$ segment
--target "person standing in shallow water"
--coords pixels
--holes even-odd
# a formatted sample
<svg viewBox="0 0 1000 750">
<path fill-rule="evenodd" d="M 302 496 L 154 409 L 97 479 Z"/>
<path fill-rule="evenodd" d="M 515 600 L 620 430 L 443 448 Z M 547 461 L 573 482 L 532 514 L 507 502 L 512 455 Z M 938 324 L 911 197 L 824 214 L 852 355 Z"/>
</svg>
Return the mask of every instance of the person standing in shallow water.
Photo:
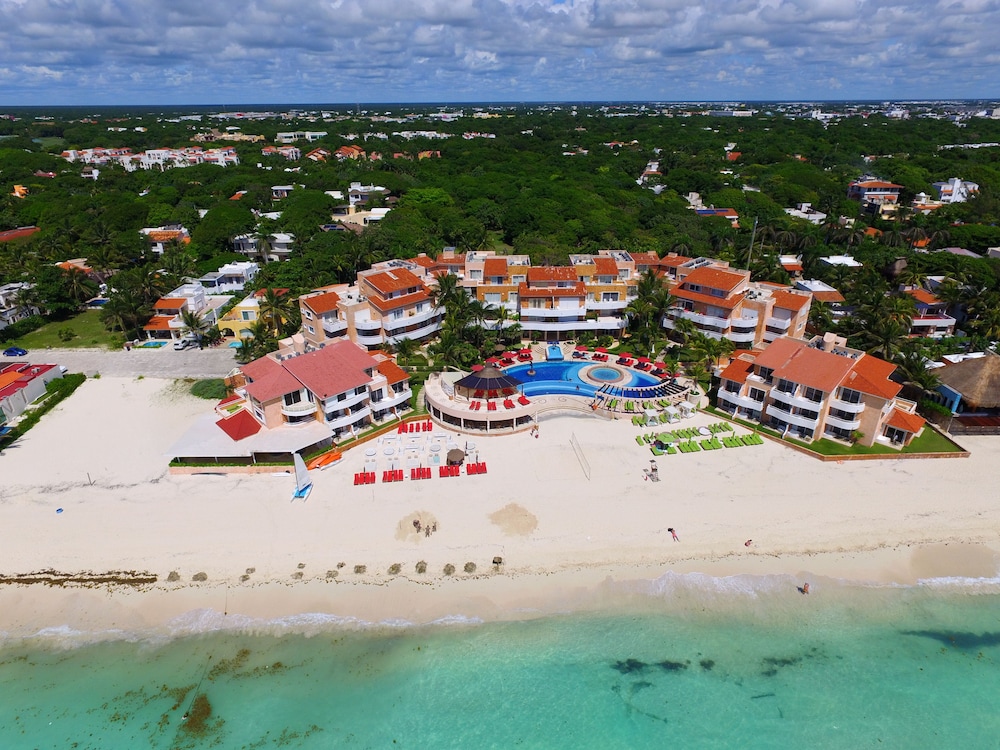
<svg viewBox="0 0 1000 750">
<path fill-rule="evenodd" d="M 671 533 L 673 541 L 678 542 L 679 542 L 679 538 L 674 528 L 672 527 L 671 527 L 667 529 Z"/>
</svg>

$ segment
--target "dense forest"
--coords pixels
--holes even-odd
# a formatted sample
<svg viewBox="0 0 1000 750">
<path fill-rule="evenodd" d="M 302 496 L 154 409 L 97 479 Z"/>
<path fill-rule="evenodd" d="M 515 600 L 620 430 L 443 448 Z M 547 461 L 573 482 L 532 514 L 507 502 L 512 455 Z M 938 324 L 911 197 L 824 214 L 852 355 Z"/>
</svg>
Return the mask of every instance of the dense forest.
<svg viewBox="0 0 1000 750">
<path fill-rule="evenodd" d="M 294 295 L 327 283 L 349 281 L 375 261 L 438 253 L 446 246 L 528 254 L 536 264 L 564 264 L 570 254 L 612 249 L 718 257 L 752 271 L 754 280 L 788 281 L 777 257 L 786 253 L 801 254 L 808 278 L 821 278 L 839 288 L 860 312 L 838 324 L 843 332 L 887 356 L 900 355 L 901 337 L 891 338 L 884 306 L 900 283 L 919 283 L 930 274 L 948 277 L 942 294 L 969 316 L 968 332 L 982 340 L 1000 339 L 1000 261 L 933 251 L 956 246 L 981 254 L 1000 244 L 1000 147 L 939 149 L 943 145 L 1000 141 L 1000 120 L 931 118 L 891 119 L 876 112 L 826 121 L 766 112 L 740 118 L 637 110 L 621 117 L 596 106 L 500 109 L 494 117 L 443 121 L 396 111 L 238 121 L 243 133 L 264 136 L 263 143 L 201 143 L 204 148 L 235 145 L 242 164 L 128 172 L 117 166 L 102 167 L 97 181 L 81 177 L 81 166 L 59 156 L 66 149 L 128 147 L 134 150 L 195 145 L 194 136 L 235 122 L 130 112 L 31 114 L 0 120 L 0 168 L 5 194 L 0 203 L 0 230 L 32 225 L 41 228 L 32 238 L 0 244 L 0 282 L 31 281 L 30 297 L 52 317 L 69 315 L 95 291 L 92 279 L 52 264 L 81 256 L 114 290 L 104 313 L 108 326 L 127 332 L 138 330 L 156 298 L 187 277 L 200 275 L 233 258 L 232 237 L 242 233 L 292 232 L 296 239 L 290 260 L 266 265 L 254 284 L 259 288 L 288 287 Z M 866 173 L 903 185 L 904 204 L 936 182 L 958 176 L 981 186 L 977 198 L 925 214 L 902 210 L 894 221 L 880 221 L 846 198 L 848 183 Z M 352 181 L 384 186 L 391 192 L 393 211 L 361 232 L 323 231 L 337 202 L 324 191 L 345 190 Z M 260 154 L 279 131 L 326 131 L 326 135 L 301 151 L 356 144 L 382 158 L 318 162 Z M 183 223 L 193 240 L 158 257 L 150 255 L 140 228 Z M 723 218 L 696 216 L 683 196 L 699 192 L 705 205 L 736 209 L 740 228 Z M 819 226 L 789 217 L 782 209 L 807 202 L 830 218 Z M 821 256 L 846 252 L 865 266 L 854 272 L 817 263 Z M 643 188 L 636 182 L 650 160 L 659 162 L 659 173 Z M 273 202 L 271 185 L 295 184 L 289 197 Z M 402 137 L 402 131 L 434 131 L 449 138 Z M 824 305 L 815 305 L 816 326 L 823 327 Z M 279 219 L 259 219 L 256 213 L 281 211 Z M 440 152 L 440 158 L 415 158 L 420 151 Z M 28 188 L 24 198 L 13 195 L 14 184 Z M 470 130 L 496 136 L 462 138 Z M 727 161 L 727 148 L 739 156 Z"/>
</svg>

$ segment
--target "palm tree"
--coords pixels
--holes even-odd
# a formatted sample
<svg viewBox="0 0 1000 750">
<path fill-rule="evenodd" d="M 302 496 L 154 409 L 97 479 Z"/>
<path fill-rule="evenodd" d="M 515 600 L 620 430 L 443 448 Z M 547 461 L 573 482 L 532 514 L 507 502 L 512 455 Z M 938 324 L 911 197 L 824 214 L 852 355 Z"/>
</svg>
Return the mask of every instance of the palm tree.
<svg viewBox="0 0 1000 750">
<path fill-rule="evenodd" d="M 889 318 L 882 318 L 860 331 L 857 335 L 865 351 L 886 360 L 891 360 L 900 352 L 909 332 L 909 326 Z"/>
<path fill-rule="evenodd" d="M 830 304 L 826 302 L 818 300 L 813 300 L 810 309 L 808 321 L 813 330 L 817 332 L 825 332 L 829 331 L 833 328 L 834 322 L 833 316 Z"/>
<path fill-rule="evenodd" d="M 267 323 L 269 332 L 276 337 L 280 334 L 282 324 L 292 316 L 292 303 L 287 294 L 278 291 L 272 288 L 263 289 L 263 294 L 258 297 L 258 303 L 261 320 Z"/>
<path fill-rule="evenodd" d="M 692 353 L 696 355 L 705 366 L 717 365 L 722 358 L 732 353 L 735 348 L 733 342 L 727 339 L 716 339 L 700 333 L 694 337 L 691 347 Z"/>
<path fill-rule="evenodd" d="M 447 308 L 459 299 L 459 295 L 463 296 L 467 296 L 460 285 L 460 281 L 457 275 L 449 273 L 436 276 L 436 283 L 430 292 L 430 298 L 433 305 L 437 308 Z"/>
<path fill-rule="evenodd" d="M 198 344 L 199 349 L 203 348 L 202 342 L 207 332 L 211 327 L 211 324 L 197 313 L 190 309 L 185 307 L 181 312 L 181 318 L 184 333 L 193 337 Z"/>
<path fill-rule="evenodd" d="M 96 283 L 92 281 L 86 273 L 77 267 L 71 267 L 65 271 L 65 278 L 66 288 L 69 295 L 73 300 L 80 304 L 93 297 L 96 293 L 98 288 Z"/>
</svg>

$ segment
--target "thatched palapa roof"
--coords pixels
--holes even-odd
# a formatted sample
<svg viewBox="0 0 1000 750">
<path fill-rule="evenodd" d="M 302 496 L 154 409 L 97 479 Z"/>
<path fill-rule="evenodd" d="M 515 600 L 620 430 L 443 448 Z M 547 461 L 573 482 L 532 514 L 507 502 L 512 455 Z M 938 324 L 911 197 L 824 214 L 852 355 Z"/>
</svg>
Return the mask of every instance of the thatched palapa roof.
<svg viewBox="0 0 1000 750">
<path fill-rule="evenodd" d="M 1000 408 L 1000 356 L 988 351 L 986 356 L 967 360 L 939 369 L 936 373 L 941 383 L 961 394 L 963 400 L 970 406 L 977 408 Z"/>
</svg>

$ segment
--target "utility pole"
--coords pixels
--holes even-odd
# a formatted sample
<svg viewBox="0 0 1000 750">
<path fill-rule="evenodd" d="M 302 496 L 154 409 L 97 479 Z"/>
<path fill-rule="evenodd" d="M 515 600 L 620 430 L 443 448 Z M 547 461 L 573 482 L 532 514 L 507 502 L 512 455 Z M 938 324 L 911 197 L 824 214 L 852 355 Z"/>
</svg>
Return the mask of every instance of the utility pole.
<svg viewBox="0 0 1000 750">
<path fill-rule="evenodd" d="M 755 236 L 758 223 L 758 217 L 755 216 L 755 220 L 753 226 L 751 239 L 748 251 L 747 261 L 747 265 L 748 269 L 751 264 L 752 253 L 755 240 Z"/>
</svg>

